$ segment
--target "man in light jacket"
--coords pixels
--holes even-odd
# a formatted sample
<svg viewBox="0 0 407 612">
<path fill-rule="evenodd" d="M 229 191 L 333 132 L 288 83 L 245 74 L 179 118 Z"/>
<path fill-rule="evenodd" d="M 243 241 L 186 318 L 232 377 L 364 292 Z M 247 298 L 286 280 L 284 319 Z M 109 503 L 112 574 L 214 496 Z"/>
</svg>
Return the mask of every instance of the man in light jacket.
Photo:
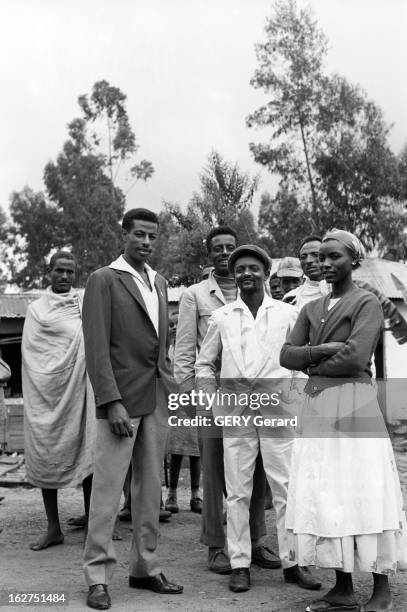
<svg viewBox="0 0 407 612">
<path fill-rule="evenodd" d="M 264 467 L 272 493 L 276 516 L 280 558 L 283 565 L 285 582 L 296 583 L 305 589 L 317 589 L 321 586 L 305 568 L 300 568 L 290 559 L 285 520 L 288 480 L 295 421 L 287 410 L 292 373 L 279 365 L 280 350 L 296 318 L 296 310 L 291 306 L 265 295 L 264 284 L 270 270 L 270 261 L 266 252 L 255 245 L 241 245 L 231 255 L 228 263 L 229 271 L 234 274 L 240 295 L 236 300 L 214 311 L 195 366 L 197 387 L 209 397 L 215 397 L 218 385 L 216 378 L 219 358 L 221 359 L 220 382 L 220 394 L 213 404 L 214 423 L 223 427 L 224 464 L 227 493 L 227 536 L 232 572 L 229 587 L 234 593 L 250 589 L 250 574 L 251 552 L 249 522 L 249 507 L 252 491 L 254 467 L 259 450 L 262 454 Z"/>
<path fill-rule="evenodd" d="M 228 264 L 229 256 L 236 249 L 237 237 L 233 229 L 227 226 L 220 226 L 212 229 L 206 239 L 207 251 L 213 267 L 208 278 L 186 289 L 183 294 L 180 302 L 174 359 L 174 374 L 182 392 L 189 392 L 195 388 L 195 362 L 207 330 L 209 318 L 215 310 L 236 299 L 237 295 L 237 286 L 233 275 L 229 271 Z M 203 503 L 201 540 L 208 548 L 208 568 L 215 573 L 226 574 L 231 573 L 231 568 L 227 554 L 224 548 L 225 542 L 223 519 L 223 497 L 225 489 L 223 458 L 223 444 L 221 438 L 214 438 L 205 435 L 205 430 L 201 430 L 202 438 Z M 260 540 L 266 533 L 264 506 L 265 502 L 265 477 L 260 456 L 255 471 L 252 502 L 250 508 L 250 520 L 252 549 L 252 562 L 264 568 L 273 569 L 281 567 L 281 562 L 273 552 L 262 544 Z"/>
</svg>

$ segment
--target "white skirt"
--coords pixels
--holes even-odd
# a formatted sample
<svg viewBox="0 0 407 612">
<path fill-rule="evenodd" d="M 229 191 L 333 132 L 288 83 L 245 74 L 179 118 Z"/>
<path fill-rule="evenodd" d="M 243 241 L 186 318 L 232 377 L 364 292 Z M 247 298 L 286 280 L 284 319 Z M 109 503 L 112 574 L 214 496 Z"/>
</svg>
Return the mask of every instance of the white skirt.
<svg viewBox="0 0 407 612">
<path fill-rule="evenodd" d="M 298 438 L 294 440 L 287 504 L 286 525 L 290 535 L 290 558 L 301 566 L 314 565 L 350 572 L 356 570 L 386 574 L 395 572 L 398 565 L 407 567 L 407 525 L 399 479 L 391 443 L 387 436 L 373 437 L 373 431 L 386 430 L 373 386 L 362 383 L 347 383 L 342 385 L 328 388 L 315 397 L 307 397 L 303 410 Z M 364 430 L 365 437 L 357 437 L 351 430 L 353 424 L 357 432 Z M 370 417 L 363 426 L 363 418 L 355 419 L 355 415 L 366 415 Z"/>
</svg>

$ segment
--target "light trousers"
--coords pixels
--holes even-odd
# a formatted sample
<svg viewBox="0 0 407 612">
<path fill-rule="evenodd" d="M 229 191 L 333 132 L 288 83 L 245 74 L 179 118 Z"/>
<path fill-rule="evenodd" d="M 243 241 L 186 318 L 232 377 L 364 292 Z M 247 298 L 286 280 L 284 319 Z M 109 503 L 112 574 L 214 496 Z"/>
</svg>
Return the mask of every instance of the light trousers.
<svg viewBox="0 0 407 612">
<path fill-rule="evenodd" d="M 295 561 L 290 561 L 289 554 L 288 534 L 285 525 L 285 520 L 289 474 L 293 439 L 280 437 L 262 437 L 256 427 L 251 427 L 248 435 L 232 438 L 233 432 L 231 428 L 224 428 L 224 438 L 223 442 L 225 474 L 227 493 L 227 535 L 228 551 L 232 569 L 243 567 L 249 568 L 251 563 L 251 543 L 249 523 L 249 509 L 253 486 L 253 477 L 257 455 L 261 452 L 264 468 L 272 493 L 273 503 L 276 513 L 276 524 L 280 558 L 284 569 L 296 565 Z"/>
<path fill-rule="evenodd" d="M 203 432 L 201 452 L 203 499 L 201 542 L 207 546 L 223 548 L 225 544 L 223 517 L 223 499 L 226 492 L 223 442 L 222 438 L 205 437 Z M 256 464 L 254 479 L 253 495 L 250 505 L 250 531 L 252 540 L 257 540 L 266 534 L 265 515 L 265 488 L 266 480 L 261 459 Z"/>
<path fill-rule="evenodd" d="M 115 522 L 119 509 L 122 490 L 129 464 L 132 463 L 131 498 L 131 507 L 133 535 L 130 553 L 129 575 L 137 577 L 153 576 L 160 573 L 161 569 L 156 554 L 156 550 L 159 533 L 159 513 L 160 509 L 162 464 L 168 429 L 167 415 L 162 402 L 157 401 L 158 405 L 153 412 L 145 416 L 131 419 L 134 434 L 132 438 L 117 436 L 111 432 L 108 421 L 104 419 L 97 419 L 97 431 L 95 461 L 89 517 L 88 533 L 84 553 L 84 568 L 85 578 L 88 585 L 110 583 L 117 560 L 112 538 Z"/>
</svg>

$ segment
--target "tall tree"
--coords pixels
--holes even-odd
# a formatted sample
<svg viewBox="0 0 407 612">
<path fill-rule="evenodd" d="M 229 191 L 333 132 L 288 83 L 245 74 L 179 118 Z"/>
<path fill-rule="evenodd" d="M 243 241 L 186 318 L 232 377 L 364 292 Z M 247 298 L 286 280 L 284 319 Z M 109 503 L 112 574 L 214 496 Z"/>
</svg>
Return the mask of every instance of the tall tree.
<svg viewBox="0 0 407 612">
<path fill-rule="evenodd" d="M 318 146 L 315 150 L 314 168 L 316 173 L 321 209 L 319 213 L 319 224 L 325 229 L 334 226 L 345 227 L 358 234 L 367 247 L 373 247 L 376 239 L 377 231 L 376 217 L 381 207 L 388 197 L 397 198 L 400 191 L 397 168 L 397 160 L 388 143 L 389 128 L 384 121 L 381 109 L 369 99 L 359 87 L 351 85 L 345 78 L 335 75 L 327 79 L 319 109 Z"/>
<path fill-rule="evenodd" d="M 189 283 L 199 279 L 202 268 L 208 263 L 205 245 L 205 238 L 209 230 L 216 225 L 229 225 L 235 230 L 241 242 L 254 242 L 257 237 L 253 216 L 249 208 L 258 185 L 258 177 L 252 177 L 241 171 L 238 165 L 227 161 L 214 150 L 208 157 L 208 162 L 200 176 L 200 191 L 194 193 L 184 213 L 179 205 L 167 202 L 165 206 L 165 222 L 167 230 L 156 251 L 154 263 L 168 278 L 174 274 Z"/>
<path fill-rule="evenodd" d="M 89 152 L 88 143 L 84 133 L 84 125 L 82 120 L 74 120 L 68 127 L 69 137 L 56 161 L 48 163 L 44 172 L 44 180 L 50 200 L 62 214 L 64 243 L 70 246 L 79 263 L 79 283 L 83 284 L 91 271 L 106 264 L 119 254 L 121 239 L 119 222 L 124 212 L 125 200 L 122 192 L 114 186 L 105 172 L 105 163 L 102 157 Z"/>
<path fill-rule="evenodd" d="M 301 216 L 306 215 L 314 231 L 321 232 L 333 226 L 341 226 L 358 233 L 367 248 L 374 248 L 377 232 L 376 217 L 387 198 L 398 197 L 399 188 L 397 161 L 388 144 L 389 129 L 378 106 L 369 100 L 365 92 L 339 75 L 326 75 L 324 64 L 327 51 L 327 40 L 309 9 L 299 10 L 294 0 L 275 3 L 273 16 L 266 23 L 266 41 L 256 46 L 259 66 L 252 81 L 252 86 L 264 89 L 270 101 L 248 117 L 247 125 L 271 128 L 270 142 L 263 144 L 250 144 L 255 160 L 280 175 L 280 193 L 273 205 L 282 213 L 282 206 L 290 208 L 290 200 L 285 194 L 295 194 Z M 259 229 L 264 232 L 264 214 L 259 220 Z"/>
<path fill-rule="evenodd" d="M 133 188 L 138 180 L 148 180 L 152 175 L 155 169 L 150 161 L 142 160 L 135 164 L 135 157 L 139 147 L 136 141 L 135 134 L 131 127 L 126 107 L 126 96 L 119 88 L 112 86 L 105 79 L 94 83 L 91 94 L 79 96 L 78 102 L 83 114 L 84 121 L 91 132 L 87 141 L 93 152 L 101 154 L 112 185 L 117 185 L 122 170 L 127 171 L 130 177 L 125 177 L 130 184 L 126 186 L 125 195 Z M 112 199 L 116 194 L 112 189 Z"/>
<path fill-rule="evenodd" d="M 44 169 L 45 195 L 26 192 L 13 195 L 11 212 L 14 223 L 11 233 L 22 238 L 17 247 L 20 263 L 14 277 L 25 286 L 41 283 L 41 276 L 45 259 L 54 247 L 69 246 L 79 261 L 79 283 L 83 285 L 91 271 L 110 262 L 120 252 L 121 238 L 119 222 L 125 209 L 125 195 L 118 185 L 124 183 L 124 178 L 119 176 L 121 169 L 127 170 L 131 187 L 138 180 L 147 180 L 153 173 L 152 163 L 144 160 L 137 163 L 135 158 L 138 148 L 126 108 L 126 95 L 105 81 L 98 81 L 94 86 L 90 95 L 81 95 L 78 100 L 82 116 L 71 121 L 68 126 L 68 138 L 55 162 L 49 162 Z M 24 215 L 33 218 L 36 214 L 52 217 L 52 237 L 46 236 L 40 249 L 37 237 L 48 231 L 47 218 L 43 230 L 33 224 L 24 223 Z"/>
<path fill-rule="evenodd" d="M 273 15 L 266 23 L 266 41 L 256 45 L 256 53 L 259 65 L 251 82 L 253 86 L 264 90 L 269 98 L 268 102 L 248 117 L 247 122 L 248 126 L 268 127 L 271 131 L 270 142 L 266 144 L 249 144 L 256 161 L 283 176 L 290 176 L 300 183 L 307 181 L 311 195 L 313 220 L 316 225 L 318 204 L 312 165 L 312 142 L 317 110 L 323 84 L 323 66 L 327 50 L 327 39 L 319 27 L 310 9 L 297 10 L 295 0 L 275 2 Z"/>
<path fill-rule="evenodd" d="M 250 207 L 259 182 L 258 176 L 250 177 L 248 173 L 242 172 L 237 164 L 233 164 L 227 161 L 216 151 L 212 151 L 208 158 L 208 162 L 200 176 L 200 183 L 201 191 L 193 196 L 192 203 L 200 212 L 206 223 L 213 225 L 235 223 L 241 214 Z"/>
<path fill-rule="evenodd" d="M 7 241 L 11 252 L 8 256 L 8 261 L 13 282 L 27 289 L 46 287 L 47 257 L 52 249 L 63 243 L 64 237 L 62 213 L 54 205 L 50 204 L 43 192 L 35 192 L 28 187 L 24 187 L 20 192 L 13 192 L 10 199 L 10 214 L 14 224 L 10 229 Z"/>
</svg>

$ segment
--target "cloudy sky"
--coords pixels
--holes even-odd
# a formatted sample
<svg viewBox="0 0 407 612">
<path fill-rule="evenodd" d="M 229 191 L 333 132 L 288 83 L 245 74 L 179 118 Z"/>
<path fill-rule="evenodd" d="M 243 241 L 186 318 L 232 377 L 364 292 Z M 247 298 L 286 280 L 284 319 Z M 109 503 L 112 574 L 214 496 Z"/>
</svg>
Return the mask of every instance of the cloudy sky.
<svg viewBox="0 0 407 612">
<path fill-rule="evenodd" d="M 0 81 L 2 88 L 0 122 L 0 205 L 7 210 L 10 193 L 27 184 L 37 191 L 43 188 L 42 173 L 47 161 L 55 159 L 66 137 L 66 124 L 78 114 L 77 96 L 90 91 L 95 81 L 105 79 L 127 94 L 129 115 L 140 146 L 140 156 L 152 161 L 156 171 L 149 183 L 137 185 L 128 198 L 128 207 L 141 205 L 159 211 L 164 199 L 185 204 L 199 186 L 198 175 L 211 149 L 215 148 L 228 160 L 238 162 L 243 170 L 255 173 L 260 170 L 252 161 L 248 146 L 249 141 L 261 140 L 261 133 L 245 128 L 245 117 L 265 100 L 263 94 L 250 87 L 249 82 L 256 65 L 254 42 L 264 39 L 263 28 L 272 3 L 265 0 L 0 0 Z M 297 0 L 300 6 L 311 5 L 330 43 L 328 68 L 363 86 L 371 97 L 383 108 L 387 122 L 394 124 L 391 134 L 391 145 L 397 153 L 407 140 L 407 92 L 405 38 L 407 27 L 407 1 L 402 0 Z M 260 192 L 273 189 L 274 180 L 262 170 Z"/>
</svg>

